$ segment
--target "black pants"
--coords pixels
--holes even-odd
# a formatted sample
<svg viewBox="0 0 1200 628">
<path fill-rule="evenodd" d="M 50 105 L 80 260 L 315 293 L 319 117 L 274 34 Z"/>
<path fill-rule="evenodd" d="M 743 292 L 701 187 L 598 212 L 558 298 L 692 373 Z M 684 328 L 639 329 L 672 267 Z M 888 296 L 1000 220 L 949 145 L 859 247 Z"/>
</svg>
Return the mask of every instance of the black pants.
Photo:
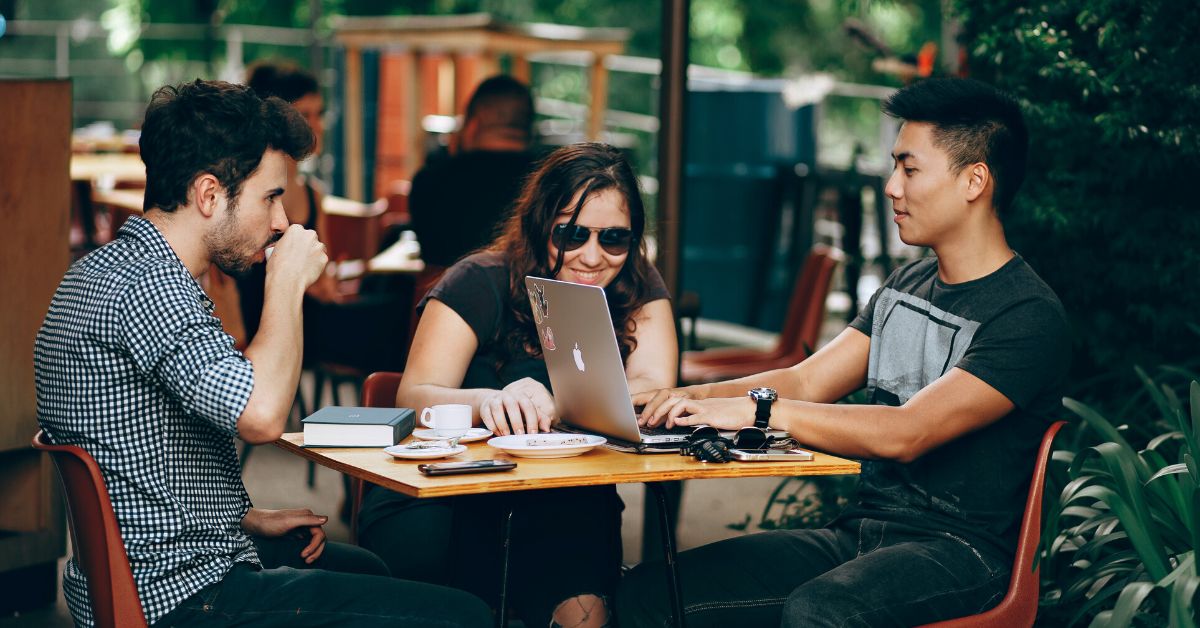
<svg viewBox="0 0 1200 628">
<path fill-rule="evenodd" d="M 482 601 L 466 593 L 444 587 L 390 578 L 385 564 L 376 555 L 357 547 L 335 543 L 328 543 L 322 555 L 313 565 L 304 565 L 299 553 L 308 540 L 286 537 L 277 539 L 254 538 L 264 569 L 243 562 L 235 565 L 221 582 L 209 586 L 184 601 L 154 626 L 223 626 L 232 625 L 277 626 L 489 626 L 492 620 L 489 610 Z"/>
<path fill-rule="evenodd" d="M 962 540 L 952 536 L 874 520 L 854 519 L 837 522 L 826 529 L 774 531 L 725 540 L 679 554 L 678 563 L 685 618 L 688 627 L 723 626 L 848 627 L 912 626 L 979 613 L 997 604 L 1007 592 L 1011 560 L 982 554 Z M 662 563 L 641 565 L 623 580 L 616 603 L 621 627 L 669 626 L 670 605 Z"/>
<path fill-rule="evenodd" d="M 448 585 L 464 589 L 494 603 L 498 598 L 502 555 L 503 515 L 509 506 L 513 507 L 509 588 L 510 604 L 527 627 L 547 626 L 557 605 L 568 598 L 590 593 L 610 600 L 619 582 L 622 552 L 620 529 L 623 505 L 613 485 L 476 495 L 458 498 L 414 499 L 376 486 L 365 496 L 359 515 L 359 544 L 379 555 L 397 577 Z"/>
</svg>

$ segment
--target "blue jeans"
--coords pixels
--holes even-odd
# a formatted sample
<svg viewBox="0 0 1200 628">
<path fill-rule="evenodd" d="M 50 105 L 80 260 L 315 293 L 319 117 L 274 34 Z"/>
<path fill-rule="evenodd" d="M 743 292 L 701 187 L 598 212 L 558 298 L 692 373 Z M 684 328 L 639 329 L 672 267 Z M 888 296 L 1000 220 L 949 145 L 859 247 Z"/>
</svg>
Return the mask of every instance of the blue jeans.
<svg viewBox="0 0 1200 628">
<path fill-rule="evenodd" d="M 997 604 L 1006 594 L 1012 559 L 985 555 L 956 537 L 895 523 L 853 518 L 819 530 L 780 530 L 725 540 L 679 554 L 678 563 L 686 624 L 691 628 L 706 626 L 783 626 L 787 627 L 912 626 L 979 613 Z M 671 610 L 663 564 L 642 564 L 623 580 L 616 600 L 621 627 L 669 626 Z"/>
<path fill-rule="evenodd" d="M 237 563 L 222 580 L 199 591 L 157 622 L 154 626 L 221 626 L 236 625 L 273 626 L 476 626 L 483 627 L 492 625 L 491 613 L 483 602 L 470 594 L 449 588 L 391 578 L 386 567 L 378 557 L 358 547 L 329 543 L 320 559 L 311 566 L 304 565 L 298 554 L 306 543 L 305 539 L 253 539 L 265 567 L 261 570 L 247 563 Z"/>
</svg>

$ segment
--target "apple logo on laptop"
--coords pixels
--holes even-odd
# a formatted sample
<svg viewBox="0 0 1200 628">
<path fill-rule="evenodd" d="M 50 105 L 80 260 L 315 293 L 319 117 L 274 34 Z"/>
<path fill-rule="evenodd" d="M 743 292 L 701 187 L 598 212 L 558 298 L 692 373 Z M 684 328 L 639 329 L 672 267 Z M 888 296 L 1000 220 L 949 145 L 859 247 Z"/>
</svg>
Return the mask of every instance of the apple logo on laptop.
<svg viewBox="0 0 1200 628">
<path fill-rule="evenodd" d="M 581 372 L 585 372 L 586 368 L 583 360 L 582 353 L 577 342 L 575 344 L 573 351 L 574 360 L 578 370 Z"/>
</svg>

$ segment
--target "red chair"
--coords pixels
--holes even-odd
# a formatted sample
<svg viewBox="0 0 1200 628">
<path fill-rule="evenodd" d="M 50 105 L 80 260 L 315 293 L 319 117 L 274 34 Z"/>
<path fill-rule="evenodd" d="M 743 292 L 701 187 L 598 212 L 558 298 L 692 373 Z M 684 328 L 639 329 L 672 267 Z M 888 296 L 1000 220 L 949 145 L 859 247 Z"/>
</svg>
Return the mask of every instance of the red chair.
<svg viewBox="0 0 1200 628">
<path fill-rule="evenodd" d="M 686 385 L 741 377 L 769 370 L 791 366 L 805 359 L 818 342 L 825 315 L 825 303 L 828 296 L 834 271 L 843 256 L 838 250 L 822 245 L 816 245 L 811 250 L 797 277 L 790 300 L 783 330 L 776 345 L 767 351 L 738 348 L 720 348 L 694 352 L 685 352 L 682 357 L 681 380 Z"/>
<path fill-rule="evenodd" d="M 81 570 L 86 574 L 96 625 L 102 628 L 146 627 L 146 622 L 119 528 L 100 469 L 94 459 L 79 446 L 47 444 L 43 432 L 39 430 L 30 443 L 34 449 L 48 452 L 56 465 L 66 493 L 73 550 Z"/>
<path fill-rule="evenodd" d="M 403 374 L 399 372 L 380 371 L 371 374 L 363 381 L 361 402 L 364 407 L 374 407 L 387 408 L 396 407 L 396 396 Z M 356 543 L 358 516 L 361 504 L 366 488 L 365 484 L 360 478 L 351 478 L 351 494 L 352 498 L 350 522 L 351 540 Z"/>
<path fill-rule="evenodd" d="M 1011 628 L 1021 626 L 1032 626 L 1036 617 L 1039 597 L 1039 568 L 1033 567 L 1040 542 L 1042 507 L 1045 475 L 1052 450 L 1052 443 L 1056 435 L 1067 422 L 1059 421 L 1050 426 L 1043 437 L 1034 469 L 1022 523 L 1008 592 L 998 605 L 985 612 L 967 617 L 928 624 L 922 628 Z"/>
<path fill-rule="evenodd" d="M 407 180 L 393 180 L 386 188 L 387 209 L 382 216 L 382 224 L 385 230 L 395 227 L 406 228 L 411 222 L 408 206 L 408 201 L 411 188 L 411 182 Z"/>
</svg>

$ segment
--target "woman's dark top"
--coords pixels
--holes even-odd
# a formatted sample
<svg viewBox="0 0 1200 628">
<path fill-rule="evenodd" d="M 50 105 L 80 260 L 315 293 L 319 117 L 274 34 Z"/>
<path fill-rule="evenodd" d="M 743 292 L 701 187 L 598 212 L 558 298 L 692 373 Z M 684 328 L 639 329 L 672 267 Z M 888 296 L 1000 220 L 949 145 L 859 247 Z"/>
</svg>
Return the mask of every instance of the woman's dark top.
<svg viewBox="0 0 1200 628">
<path fill-rule="evenodd" d="M 461 387 L 498 389 L 528 376 L 551 389 L 547 368 L 542 358 L 525 355 L 505 360 L 504 340 L 516 331 L 517 323 L 508 305 L 509 269 L 501 253 L 486 251 L 468 256 L 449 268 L 439 281 L 419 303 L 418 312 L 423 310 L 429 299 L 437 299 L 455 311 L 473 330 L 480 344 L 469 365 Z M 647 285 L 647 302 L 670 297 L 660 274 L 652 268 Z"/>
</svg>

